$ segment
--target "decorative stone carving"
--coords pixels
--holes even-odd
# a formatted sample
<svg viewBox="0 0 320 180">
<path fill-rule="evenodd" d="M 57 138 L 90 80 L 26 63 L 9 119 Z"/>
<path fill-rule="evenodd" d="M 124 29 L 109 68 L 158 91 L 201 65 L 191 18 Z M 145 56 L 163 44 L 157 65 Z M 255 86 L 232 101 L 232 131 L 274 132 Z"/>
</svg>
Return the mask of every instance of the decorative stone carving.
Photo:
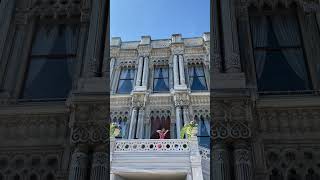
<svg viewBox="0 0 320 180">
<path fill-rule="evenodd" d="M 88 157 L 86 153 L 80 152 L 75 152 L 72 156 L 70 168 L 69 178 L 67 179 L 72 180 L 86 180 L 88 172 L 87 173 L 88 167 Z"/>
<path fill-rule="evenodd" d="M 174 94 L 174 98 L 175 106 L 188 106 L 190 103 L 190 97 L 188 93 L 184 92 L 177 92 Z"/>
</svg>

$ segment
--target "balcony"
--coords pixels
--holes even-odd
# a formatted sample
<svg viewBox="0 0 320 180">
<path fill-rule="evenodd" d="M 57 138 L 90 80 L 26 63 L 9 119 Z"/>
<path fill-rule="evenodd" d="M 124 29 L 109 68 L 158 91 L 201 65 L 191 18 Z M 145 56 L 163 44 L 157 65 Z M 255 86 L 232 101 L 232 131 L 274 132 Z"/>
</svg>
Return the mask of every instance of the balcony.
<svg viewBox="0 0 320 180">
<path fill-rule="evenodd" d="M 143 139 L 111 140 L 111 176 L 114 179 L 132 179 L 139 174 L 143 177 L 155 177 L 156 175 L 169 177 L 166 179 L 174 178 L 191 180 L 197 178 L 197 180 L 207 179 L 209 180 L 210 164 L 210 154 L 209 150 L 198 146 L 197 138 L 196 137 L 189 140 L 185 139 Z"/>
</svg>

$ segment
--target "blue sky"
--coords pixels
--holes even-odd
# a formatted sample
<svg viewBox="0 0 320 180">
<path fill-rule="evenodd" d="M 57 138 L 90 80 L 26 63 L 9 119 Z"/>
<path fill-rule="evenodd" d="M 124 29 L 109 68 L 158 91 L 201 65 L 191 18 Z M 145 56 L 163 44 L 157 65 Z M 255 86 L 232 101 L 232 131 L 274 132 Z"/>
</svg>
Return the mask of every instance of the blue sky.
<svg viewBox="0 0 320 180">
<path fill-rule="evenodd" d="M 150 35 L 152 39 L 165 39 L 170 38 L 172 34 L 180 33 L 184 37 L 197 37 L 202 36 L 203 32 L 210 32 L 210 0 L 110 0 L 110 37 L 121 37 L 122 41 L 139 41 L 142 35 Z"/>
</svg>

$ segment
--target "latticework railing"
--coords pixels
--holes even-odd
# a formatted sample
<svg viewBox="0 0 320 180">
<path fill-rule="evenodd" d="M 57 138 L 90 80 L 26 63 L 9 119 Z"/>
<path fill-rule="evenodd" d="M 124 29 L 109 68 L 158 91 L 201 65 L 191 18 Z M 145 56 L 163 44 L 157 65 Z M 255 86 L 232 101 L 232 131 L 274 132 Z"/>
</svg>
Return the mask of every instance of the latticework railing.
<svg viewBox="0 0 320 180">
<path fill-rule="evenodd" d="M 199 148 L 200 154 L 203 160 L 207 160 L 210 161 L 210 149 L 203 147 L 199 146 Z"/>
<path fill-rule="evenodd" d="M 185 139 L 165 139 L 161 140 L 157 139 L 158 140 L 150 139 L 131 139 L 129 140 L 116 140 L 114 148 L 114 152 L 190 152 L 190 148 L 189 141 Z"/>
</svg>

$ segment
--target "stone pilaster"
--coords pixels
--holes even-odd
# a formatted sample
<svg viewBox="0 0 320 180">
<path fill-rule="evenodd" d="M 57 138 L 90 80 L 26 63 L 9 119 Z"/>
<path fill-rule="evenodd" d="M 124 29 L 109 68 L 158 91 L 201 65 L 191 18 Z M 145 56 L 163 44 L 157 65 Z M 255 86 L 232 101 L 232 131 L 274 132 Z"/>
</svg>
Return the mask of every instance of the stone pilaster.
<svg viewBox="0 0 320 180">
<path fill-rule="evenodd" d="M 234 159 L 234 166 L 235 176 L 235 180 L 252 180 L 253 178 L 252 169 L 251 152 L 247 144 L 243 143 L 239 143 L 241 144 L 236 144 L 234 147 L 234 153 L 233 151 Z"/>
<path fill-rule="evenodd" d="M 87 173 L 88 167 L 88 156 L 86 152 L 79 149 L 76 149 L 72 156 L 69 173 L 69 180 L 87 180 L 88 172 Z"/>
<path fill-rule="evenodd" d="M 189 115 L 189 110 L 188 106 L 185 106 L 183 109 L 183 114 L 184 124 L 186 124 L 190 122 Z"/>
<path fill-rule="evenodd" d="M 230 167 L 229 152 L 226 146 L 223 144 L 218 143 L 218 144 L 213 145 L 213 148 L 211 152 L 212 154 L 211 159 L 212 163 L 211 172 L 211 176 L 214 178 L 212 179 L 227 180 L 231 180 L 230 173 L 231 175 Z"/>
<path fill-rule="evenodd" d="M 192 136 L 190 142 L 191 153 L 190 156 L 191 165 L 192 173 L 192 179 L 195 180 L 203 180 L 203 176 L 201 162 L 201 156 L 199 150 L 198 141 L 197 136 L 193 135 Z"/>
</svg>

